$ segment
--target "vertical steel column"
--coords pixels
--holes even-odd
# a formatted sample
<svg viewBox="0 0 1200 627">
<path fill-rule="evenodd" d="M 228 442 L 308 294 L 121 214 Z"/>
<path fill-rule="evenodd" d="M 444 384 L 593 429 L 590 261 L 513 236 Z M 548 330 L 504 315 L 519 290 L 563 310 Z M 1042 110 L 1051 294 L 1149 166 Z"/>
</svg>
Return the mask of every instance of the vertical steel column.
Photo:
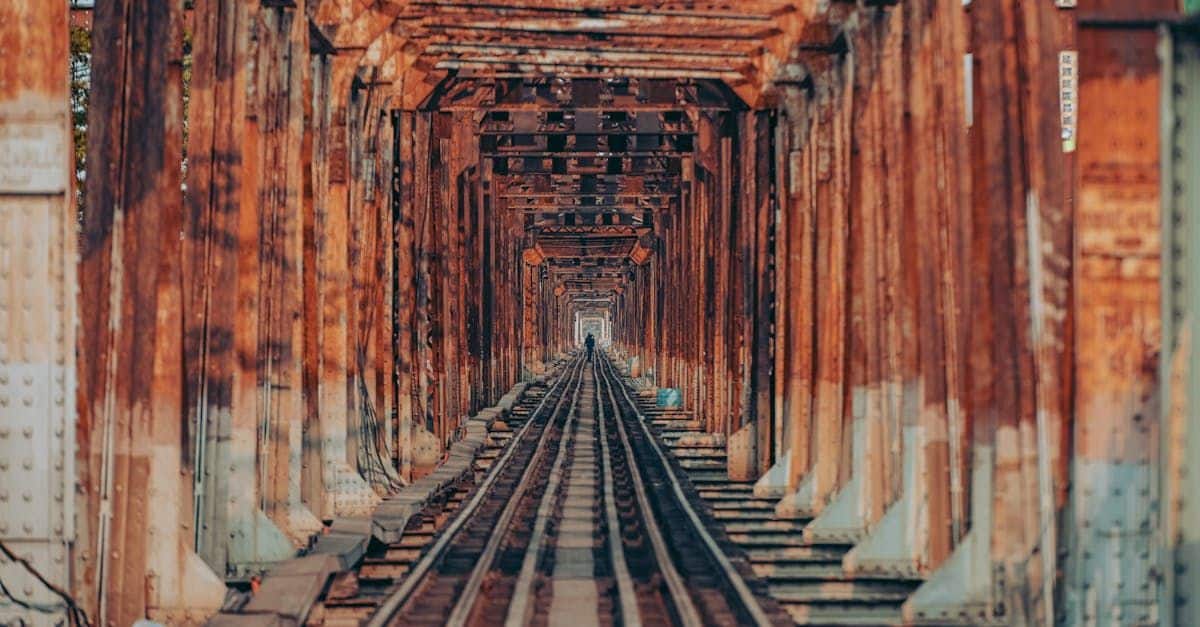
<svg viewBox="0 0 1200 627">
<path fill-rule="evenodd" d="M 393 177 L 396 281 L 395 294 L 395 370 L 398 381 L 396 447 L 399 454 L 399 472 L 402 479 L 411 480 L 413 467 L 413 439 L 415 429 L 423 427 L 424 419 L 416 412 L 419 406 L 414 399 L 417 388 L 418 368 L 416 359 L 414 213 L 415 208 L 413 195 L 415 158 L 414 141 L 415 112 L 401 110 L 394 113 L 395 161 Z"/>
<path fill-rule="evenodd" d="M 82 397 L 77 416 L 77 380 L 82 390 L 103 393 L 105 382 L 101 368 L 111 351 L 98 334 L 93 344 L 85 338 L 78 343 L 89 361 L 76 360 L 77 326 L 100 331 L 101 320 L 83 320 L 79 313 L 99 315 L 110 307 L 109 288 L 81 291 L 88 301 L 76 303 L 76 293 L 82 286 L 75 264 L 79 244 L 72 167 L 69 79 L 67 72 L 68 14 L 66 2 L 49 5 L 33 0 L 17 0 L 0 5 L 0 37 L 12 53 L 0 73 L 0 228 L 0 318 L 3 322 L 0 356 L 0 484 L 7 497 L 0 505 L 0 540 L 18 555 L 31 557 L 30 562 L 57 587 L 87 592 L 78 598 L 93 617 L 96 613 L 96 588 L 89 584 L 97 574 L 95 537 L 100 505 L 95 498 L 76 498 L 76 467 L 84 485 L 96 485 L 101 450 L 91 451 L 92 443 L 104 446 L 99 434 L 117 418 L 107 413 L 106 404 Z M 42 626 L 66 621 L 65 604 L 17 564 L 5 559 L 0 576 L 11 593 L 32 603 L 64 607 L 62 612 L 40 614 L 5 603 L 0 622 Z M 92 224 L 100 227 L 83 246 L 94 255 L 90 277 L 107 276 L 112 220 L 93 215 Z M 108 11 L 105 28 L 115 33 L 124 28 Z M 110 89 L 107 98 L 116 101 L 118 94 Z M 77 505 L 81 525 L 76 535 Z M 111 53 L 97 51 L 109 62 Z M 93 103 L 106 97 L 93 95 Z"/>
<path fill-rule="evenodd" d="M 192 619 L 187 609 L 212 610 L 221 603 L 225 586 L 192 552 L 192 500 L 190 476 L 179 444 L 185 439 L 182 361 L 184 304 L 180 238 L 163 236 L 182 232 L 185 223 L 181 191 L 182 129 L 182 3 L 113 2 L 97 7 L 93 35 L 107 45 L 95 47 L 89 127 L 89 185 L 81 226 L 80 298 L 82 327 L 79 357 L 81 377 L 80 458 L 84 534 L 80 546 L 77 590 L 97 624 L 126 624 L 147 616 L 170 622 Z M 44 14 L 53 20 L 57 10 L 40 7 L 24 15 L 4 16 L 16 23 L 34 24 Z M 53 215 L 43 217 L 43 246 L 52 242 Z M 12 348 L 28 364 L 32 337 Z M 61 502 L 70 496 L 47 486 L 40 495 Z M 31 85 L 55 73 L 42 70 L 22 80 Z M 69 523 L 60 519 L 49 528 L 61 534 Z M 55 111 L 57 103 L 39 102 L 39 111 Z M 40 25 L 65 37 L 59 25 L 49 22 Z M 23 404 L 29 409 L 36 397 L 23 394 Z M 30 51 L 55 47 L 31 42 Z M 38 257 L 32 250 L 20 255 L 31 262 Z M 32 307 L 22 307 L 17 316 L 33 314 Z M 59 225 L 67 234 L 73 219 Z M 23 112 L 36 121 L 37 109 Z M 31 277 L 31 268 L 15 276 Z M 54 414 L 48 406 L 42 416 Z"/>
<path fill-rule="evenodd" d="M 1160 152 L 1162 156 L 1163 299 L 1162 314 L 1164 348 L 1159 368 L 1162 414 L 1159 478 L 1163 512 L 1158 531 L 1161 535 L 1159 570 L 1164 579 L 1158 597 L 1161 625 L 1182 625 L 1200 623 L 1200 575 L 1193 566 L 1200 562 L 1200 510 L 1195 503 L 1200 489 L 1200 477 L 1187 472 L 1188 462 L 1200 456 L 1200 413 L 1195 406 L 1195 391 L 1200 389 L 1200 368 L 1196 368 L 1197 336 L 1195 321 L 1200 309 L 1200 291 L 1196 285 L 1200 265 L 1193 251 L 1200 238 L 1200 222 L 1194 210 L 1200 206 L 1200 187 L 1192 176 L 1200 151 L 1200 33 L 1185 27 L 1160 29 L 1160 58 L 1166 61 L 1161 79 L 1163 143 Z"/>
<path fill-rule="evenodd" d="M 1071 471 L 1070 530 L 1062 543 L 1066 552 L 1064 610 L 1067 622 L 1082 623 L 1116 615 L 1140 622 L 1156 620 L 1159 563 L 1154 558 L 1154 512 L 1161 510 L 1157 473 L 1161 408 L 1156 368 L 1151 367 L 1162 351 L 1160 278 L 1162 271 L 1160 168 L 1161 62 L 1157 55 L 1158 33 L 1148 26 L 1081 28 L 1078 35 L 1079 75 L 1078 189 L 1074 289 L 1076 324 L 1073 450 Z M 1124 17 L 1115 6 L 1110 17 Z"/>
</svg>

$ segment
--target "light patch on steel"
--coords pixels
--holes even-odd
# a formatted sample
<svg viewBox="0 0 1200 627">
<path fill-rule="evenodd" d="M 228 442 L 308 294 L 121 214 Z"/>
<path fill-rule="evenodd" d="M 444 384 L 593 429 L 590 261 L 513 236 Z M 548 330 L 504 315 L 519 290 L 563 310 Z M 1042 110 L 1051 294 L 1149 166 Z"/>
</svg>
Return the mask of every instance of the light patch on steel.
<svg viewBox="0 0 1200 627">
<path fill-rule="evenodd" d="M 629 22 L 625 20 L 611 19 L 583 18 L 576 21 L 574 26 L 581 30 L 600 30 L 624 28 L 630 26 Z"/>
<path fill-rule="evenodd" d="M 969 128 L 973 126 L 974 122 L 974 77 L 973 73 L 974 63 L 974 57 L 973 53 L 966 53 L 963 59 L 964 93 L 964 110 L 966 127 Z"/>
<path fill-rule="evenodd" d="M 0 119 L 0 194 L 58 194 L 66 191 L 67 175 L 67 155 L 69 151 L 66 145 L 65 121 L 57 118 L 24 120 Z"/>
<path fill-rule="evenodd" d="M 1039 499 L 1039 542 L 1043 573 L 1054 572 L 1057 553 L 1057 537 L 1055 533 L 1054 485 L 1051 467 L 1050 426 L 1046 407 L 1039 403 L 1036 413 L 1037 472 Z M 1029 262 L 1031 334 L 1036 352 L 1046 348 L 1045 328 L 1046 306 L 1044 295 L 1043 248 L 1043 239 L 1041 235 L 1041 215 L 1036 190 L 1030 189 L 1027 196 L 1026 215 Z M 1053 589 L 1055 577 L 1043 576 L 1042 581 L 1043 602 L 1047 605 L 1042 615 L 1047 624 L 1052 626 L 1055 614 Z"/>
</svg>

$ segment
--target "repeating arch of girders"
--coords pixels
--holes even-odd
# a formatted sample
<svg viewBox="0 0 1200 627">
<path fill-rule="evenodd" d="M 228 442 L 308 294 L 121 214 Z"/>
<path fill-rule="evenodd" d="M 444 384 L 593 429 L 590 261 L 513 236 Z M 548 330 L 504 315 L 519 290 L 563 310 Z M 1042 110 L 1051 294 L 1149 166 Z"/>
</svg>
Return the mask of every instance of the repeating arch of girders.
<svg viewBox="0 0 1200 627">
<path fill-rule="evenodd" d="M 838 33 L 844 19 L 852 15 L 853 3 L 776 0 L 677 1 L 664 4 L 642 0 L 528 0 L 503 4 L 485 0 L 323 0 L 307 5 L 309 16 L 326 45 L 346 54 L 338 87 L 346 86 L 353 75 L 368 84 L 391 87 L 385 91 L 398 107 L 411 109 L 420 104 L 448 72 L 490 75 L 513 73 L 565 77 L 594 75 L 722 80 L 753 108 L 770 103 L 777 81 L 794 81 L 804 76 L 807 57 L 837 50 L 841 44 Z"/>
</svg>

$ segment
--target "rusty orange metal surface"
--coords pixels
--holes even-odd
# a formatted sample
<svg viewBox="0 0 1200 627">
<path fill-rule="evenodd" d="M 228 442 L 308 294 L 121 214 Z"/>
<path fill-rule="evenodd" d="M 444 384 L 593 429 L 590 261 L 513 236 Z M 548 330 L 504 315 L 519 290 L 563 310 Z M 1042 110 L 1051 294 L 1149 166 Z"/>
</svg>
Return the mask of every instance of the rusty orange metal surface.
<svg viewBox="0 0 1200 627">
<path fill-rule="evenodd" d="M 72 549 L 73 590 L 98 623 L 127 624 L 143 616 L 176 623 L 197 620 L 220 605 L 225 581 L 244 581 L 296 552 L 333 520 L 367 515 L 388 493 L 435 470 L 471 415 L 575 349 L 580 319 L 610 324 L 612 349 L 642 384 L 675 390 L 705 430 L 726 438 L 729 475 L 774 502 L 780 519 L 804 520 L 806 540 L 852 544 L 840 574 L 924 580 L 904 608 L 904 621 L 936 624 L 951 617 L 1010 623 L 1088 622 L 1124 606 L 1149 613 L 1158 602 L 1156 551 L 1167 542 L 1154 522 L 1161 440 L 1162 256 L 1160 22 L 1176 18 L 1178 2 L 925 2 L 334 0 L 253 3 L 197 0 L 187 16 L 180 0 L 151 5 L 104 1 L 88 20 L 95 38 L 86 199 L 80 223 L 78 278 L 63 272 L 62 290 L 78 290 L 77 540 Z M 0 42 L 24 55 L 0 71 L 5 168 L 37 170 L 9 148 L 32 109 L 63 110 L 67 13 L 17 1 L 0 22 Z M 1138 591 L 1116 591 L 1115 566 L 1091 558 L 1106 540 L 1085 521 L 1129 531 Z M 3 171 L 0 197 L 7 209 L 44 194 Z M 38 211 L 63 213 L 69 193 L 58 188 Z M 59 137 L 45 149 L 59 166 L 70 147 Z"/>
</svg>

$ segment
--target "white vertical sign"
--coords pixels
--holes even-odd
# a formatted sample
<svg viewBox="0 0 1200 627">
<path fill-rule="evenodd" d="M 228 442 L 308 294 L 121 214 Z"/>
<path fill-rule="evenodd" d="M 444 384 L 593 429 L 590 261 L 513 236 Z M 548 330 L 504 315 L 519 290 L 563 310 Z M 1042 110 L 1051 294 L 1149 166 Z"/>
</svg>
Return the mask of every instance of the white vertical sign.
<svg viewBox="0 0 1200 627">
<path fill-rule="evenodd" d="M 964 105 L 966 126 L 969 128 L 973 126 L 974 89 L 973 68 L 973 53 L 968 52 L 964 56 L 963 62 L 964 90 Z"/>
<path fill-rule="evenodd" d="M 1074 152 L 1076 148 L 1078 123 L 1078 51 L 1061 51 L 1059 55 L 1059 82 L 1060 110 L 1063 146 L 1063 152 L 1068 153 Z"/>
</svg>

